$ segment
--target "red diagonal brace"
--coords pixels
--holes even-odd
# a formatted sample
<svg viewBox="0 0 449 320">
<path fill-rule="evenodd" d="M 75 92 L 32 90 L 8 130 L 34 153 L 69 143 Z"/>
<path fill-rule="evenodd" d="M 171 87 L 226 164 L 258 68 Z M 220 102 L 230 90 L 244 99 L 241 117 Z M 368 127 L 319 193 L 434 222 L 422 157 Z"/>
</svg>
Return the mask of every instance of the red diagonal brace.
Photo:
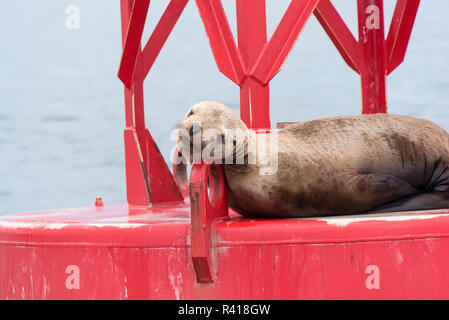
<svg viewBox="0 0 449 320">
<path fill-rule="evenodd" d="M 293 0 L 289 6 L 282 19 L 269 42 L 264 48 L 260 56 L 251 73 L 254 78 L 258 79 L 261 83 L 266 84 L 272 79 L 281 68 L 293 46 L 299 35 L 315 8 L 319 0 Z"/>
<path fill-rule="evenodd" d="M 360 58 L 360 63 L 359 68 L 361 76 L 362 102 L 362 111 L 364 114 L 387 113 L 386 86 L 386 76 L 384 19 L 383 0 L 357 0 Z"/>
<path fill-rule="evenodd" d="M 124 43 L 124 47 L 118 74 L 119 79 L 120 78 L 127 88 L 130 88 L 133 75 L 136 64 L 137 58 L 140 53 L 140 47 L 142 35 L 149 6 L 150 0 L 138 0 L 134 2 Z"/>
<path fill-rule="evenodd" d="M 314 12 L 316 17 L 340 53 L 347 64 L 354 70 L 359 73 L 359 66 L 358 45 L 357 41 L 335 8 L 329 0 L 320 0 Z"/>
<path fill-rule="evenodd" d="M 233 36 L 222 5 L 220 0 L 195 0 L 202 19 L 216 63 L 220 71 L 239 86 L 245 74 L 244 65 Z"/>
<path fill-rule="evenodd" d="M 389 74 L 403 62 L 417 13 L 420 4 L 420 0 L 398 0 L 395 9 L 386 42 L 387 60 L 387 74 Z"/>
<path fill-rule="evenodd" d="M 181 192 L 176 184 L 170 171 L 148 129 L 145 129 L 145 145 L 146 149 L 142 151 L 146 160 L 146 170 L 148 177 L 148 183 L 150 195 L 150 199 L 153 204 L 169 202 L 182 202 L 184 199 Z"/>
<path fill-rule="evenodd" d="M 145 78 L 150 70 L 153 64 L 160 52 L 167 39 L 174 27 L 185 7 L 188 1 L 189 0 L 171 0 L 156 26 L 142 52 L 142 77 Z"/>
</svg>

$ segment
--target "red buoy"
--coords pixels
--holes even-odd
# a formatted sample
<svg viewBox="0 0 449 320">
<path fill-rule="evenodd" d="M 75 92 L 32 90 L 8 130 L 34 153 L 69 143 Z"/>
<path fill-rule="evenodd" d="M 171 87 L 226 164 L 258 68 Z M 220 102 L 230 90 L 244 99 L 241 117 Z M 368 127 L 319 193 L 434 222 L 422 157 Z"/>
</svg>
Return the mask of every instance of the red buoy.
<svg viewBox="0 0 449 320">
<path fill-rule="evenodd" d="M 145 125 L 143 95 L 143 82 L 175 24 L 187 4 L 187 0 L 171 0 L 144 48 L 140 43 L 150 0 L 121 0 L 123 52 L 118 75 L 125 85 L 126 127 L 124 133 L 128 205 L 105 205 L 100 197 L 92 207 L 16 214 L 0 217 L 0 299 L 388 299 L 449 299 L 449 259 L 446 254 L 449 249 L 449 210 L 442 210 L 299 219 L 255 220 L 243 218 L 228 208 L 226 184 L 220 165 L 194 164 L 189 181 L 183 164 L 175 166 L 172 175 Z M 293 0 L 271 38 L 267 39 L 264 0 L 237 0 L 238 44 L 234 39 L 221 2 L 217 0 L 196 0 L 218 69 L 240 87 L 241 117 L 253 130 L 269 128 L 269 83 L 279 70 L 311 14 L 316 16 L 347 64 L 361 75 L 363 113 L 387 112 L 385 78 L 403 61 L 420 0 L 398 0 L 389 32 L 385 40 L 383 0 L 357 0 L 358 10 L 359 40 L 353 36 L 329 0 Z"/>
</svg>

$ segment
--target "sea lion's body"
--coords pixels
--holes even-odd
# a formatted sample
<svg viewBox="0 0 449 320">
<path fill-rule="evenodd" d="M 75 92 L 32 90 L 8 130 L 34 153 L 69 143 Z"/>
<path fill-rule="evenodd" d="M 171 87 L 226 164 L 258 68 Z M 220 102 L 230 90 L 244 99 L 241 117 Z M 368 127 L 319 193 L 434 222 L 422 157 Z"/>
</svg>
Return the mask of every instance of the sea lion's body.
<svg viewBox="0 0 449 320">
<path fill-rule="evenodd" d="M 278 132 L 278 169 L 274 175 L 260 175 L 257 166 L 251 165 L 240 166 L 238 171 L 234 170 L 232 165 L 224 165 L 229 191 L 230 205 L 239 213 L 252 215 L 283 216 L 292 216 L 296 217 L 361 213 L 375 210 L 386 211 L 425 209 L 449 207 L 449 169 L 449 135 L 442 129 L 430 121 L 404 116 L 379 114 L 348 117 L 330 117 L 291 125 Z"/>
<path fill-rule="evenodd" d="M 449 135 L 441 128 L 430 121 L 406 116 L 379 114 L 369 115 L 324 118 L 290 125 L 278 132 L 278 162 L 277 171 L 271 175 L 261 175 L 258 164 L 223 164 L 228 186 L 230 205 L 235 211 L 245 215 L 257 217 L 302 217 L 350 214 L 378 211 L 401 211 L 427 209 L 449 208 Z"/>
</svg>

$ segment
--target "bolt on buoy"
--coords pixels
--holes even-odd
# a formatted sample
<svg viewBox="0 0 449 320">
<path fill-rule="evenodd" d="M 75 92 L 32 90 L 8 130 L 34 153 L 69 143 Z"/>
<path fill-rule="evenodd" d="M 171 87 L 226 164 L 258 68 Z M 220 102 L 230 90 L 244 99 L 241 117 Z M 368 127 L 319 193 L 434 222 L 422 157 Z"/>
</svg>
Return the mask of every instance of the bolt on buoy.
<svg viewBox="0 0 449 320">
<path fill-rule="evenodd" d="M 98 207 L 103 207 L 104 205 L 101 197 L 97 197 L 95 202 L 95 206 Z"/>
</svg>

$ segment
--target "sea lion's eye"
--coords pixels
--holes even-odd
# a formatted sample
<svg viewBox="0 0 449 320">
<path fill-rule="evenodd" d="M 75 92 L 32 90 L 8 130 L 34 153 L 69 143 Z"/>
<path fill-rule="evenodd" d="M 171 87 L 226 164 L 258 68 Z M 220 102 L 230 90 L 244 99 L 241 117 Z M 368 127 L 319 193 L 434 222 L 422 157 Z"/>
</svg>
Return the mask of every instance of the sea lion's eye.
<svg viewBox="0 0 449 320">
<path fill-rule="evenodd" d="M 187 114 L 187 118 L 193 115 L 194 114 L 192 110 L 189 110 L 191 111 Z"/>
</svg>

